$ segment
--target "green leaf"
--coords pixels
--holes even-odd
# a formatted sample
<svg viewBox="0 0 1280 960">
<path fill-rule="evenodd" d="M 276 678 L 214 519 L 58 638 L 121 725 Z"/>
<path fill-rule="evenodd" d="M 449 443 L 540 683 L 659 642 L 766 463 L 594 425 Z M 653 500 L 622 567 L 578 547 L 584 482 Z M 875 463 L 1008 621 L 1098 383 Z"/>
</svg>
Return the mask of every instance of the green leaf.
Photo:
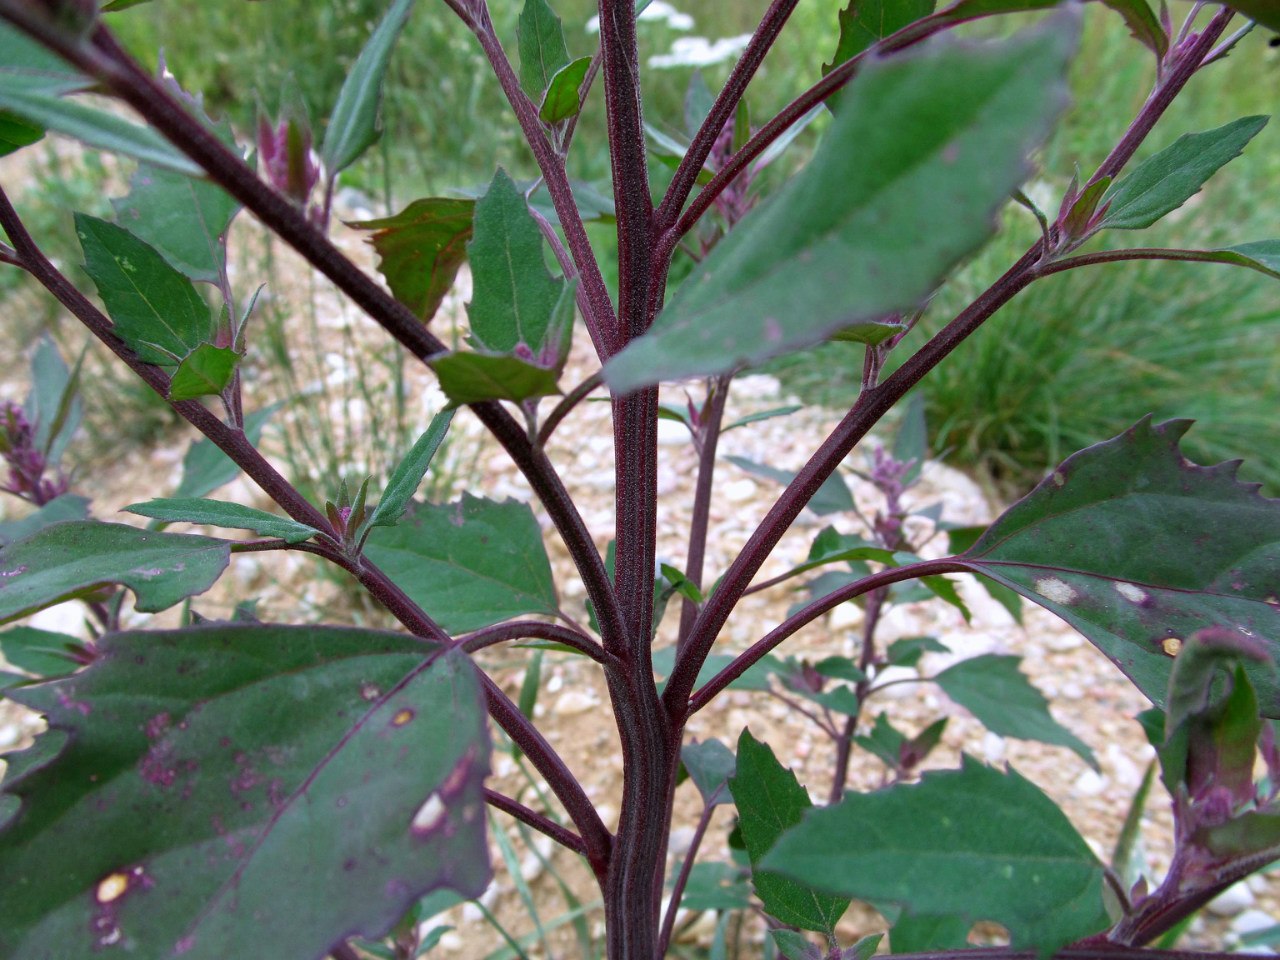
<svg viewBox="0 0 1280 960">
<path fill-rule="evenodd" d="M 152 2 L 152 0 L 111 0 L 111 2 L 104 4 L 101 8 L 103 12 L 117 12 L 147 3 Z"/>
<path fill-rule="evenodd" d="M 141 957 L 319 957 L 348 936 L 381 937 L 425 892 L 449 886 L 472 898 L 484 890 L 490 876 L 484 833 L 482 781 L 489 769 L 484 705 L 473 666 L 457 652 L 430 657 L 430 648 L 405 635 L 333 628 L 234 625 L 112 635 L 102 640 L 100 659 L 75 676 L 9 694 L 72 734 L 58 759 L 5 781 L 6 791 L 24 803 L 0 837 L 0 868 L 8 881 L 0 891 L 0 954 L 15 960 L 97 958 L 109 947 Z"/>
<path fill-rule="evenodd" d="M 34 437 L 37 448 L 46 453 L 49 465 L 56 465 L 81 421 L 82 407 L 78 394 L 81 365 L 78 361 L 73 371 L 68 368 L 53 342 L 48 336 L 43 336 L 37 346 L 32 359 L 31 370 L 32 386 L 25 401 L 24 410 L 34 429 Z"/>
<path fill-rule="evenodd" d="M 1274 0 L 1229 0 L 1224 4 L 1273 31 L 1280 32 L 1280 11 L 1276 7 Z"/>
<path fill-rule="evenodd" d="M 506 400 L 517 402 L 536 397 L 559 394 L 557 371 L 512 356 L 458 351 L 429 362 L 451 404 L 456 406 L 493 400 Z"/>
<path fill-rule="evenodd" d="M 705 804 L 715 805 L 728 804 L 734 802 L 727 786 L 736 769 L 736 759 L 732 751 L 720 740 L 712 738 L 707 740 L 683 745 L 681 749 L 681 758 Z"/>
<path fill-rule="evenodd" d="M 824 76 L 836 67 L 906 26 L 934 12 L 937 0 L 850 0 L 849 4 L 838 13 L 839 37 L 836 51 L 831 62 L 823 64 L 822 71 Z"/>
<path fill-rule="evenodd" d="M 998 735 L 1068 747 L 1095 770 L 1099 769 L 1096 758 L 1088 746 L 1052 717 L 1047 700 L 1019 669 L 1020 657 L 988 654 L 961 661 L 938 674 L 934 679 L 948 697 L 968 710 L 989 730 Z"/>
<path fill-rule="evenodd" d="M 93 81 L 78 71 L 67 62 L 4 20 L 0 25 L 0 88 L 33 90 L 54 94 L 84 89 L 93 85 Z"/>
<path fill-rule="evenodd" d="M 155 613 L 210 588 L 228 564 L 228 543 L 203 537 L 150 532 L 127 526 L 89 521 L 70 521 L 49 526 L 32 536 L 0 549 L 0 623 L 11 621 L 60 602 L 87 595 L 105 585 L 122 584 L 134 590 L 137 610 Z"/>
<path fill-rule="evenodd" d="M 1075 32 L 1058 19 L 1037 33 L 979 49 L 940 38 L 916 53 L 869 63 L 843 100 L 836 119 L 807 167 L 730 233 L 682 284 L 648 332 L 612 358 L 605 368 L 606 381 L 619 393 L 662 380 L 724 372 L 809 346 L 841 331 L 865 343 L 878 343 L 902 329 L 892 315 L 917 306 L 953 267 L 991 236 L 995 213 L 1028 172 L 1027 156 L 1045 136 L 1065 101 L 1065 71 Z"/>
<path fill-rule="evenodd" d="M 803 572 L 827 564 L 857 560 L 872 560 L 888 564 L 894 564 L 894 555 L 893 551 L 882 548 L 856 535 L 838 533 L 833 526 L 826 526 L 815 538 L 811 545 L 807 561 L 794 569 L 797 572 Z"/>
<path fill-rule="evenodd" d="M 766 410 L 744 416 L 723 427 L 721 431 L 722 435 L 732 430 L 757 422 L 788 415 L 804 408 L 794 405 L 779 407 Z"/>
<path fill-rule="evenodd" d="M 523 90 L 535 104 L 540 102 L 557 72 L 569 62 L 569 56 L 560 19 L 545 0 L 525 0 L 517 24 L 517 41 L 520 60 L 520 77 Z"/>
<path fill-rule="evenodd" d="M 414 201 L 400 213 L 387 218 L 347 223 L 352 228 L 375 231 L 369 239 L 379 257 L 379 269 L 396 298 L 427 323 L 432 319 L 452 285 L 460 266 L 466 259 L 466 245 L 471 237 L 475 201 L 467 199 L 428 198 Z"/>
<path fill-rule="evenodd" d="M 168 397 L 172 401 L 190 400 L 203 396 L 219 396 L 230 385 L 240 358 L 233 348 L 221 347 L 207 342 L 199 345 L 182 359 L 172 377 Z"/>
<path fill-rule="evenodd" d="M 9 155 L 24 147 L 40 141 L 45 135 L 44 129 L 9 113 L 0 113 L 0 157 Z"/>
<path fill-rule="evenodd" d="M 112 320 L 117 334 L 148 364 L 172 365 L 210 338 L 211 320 L 209 308 L 188 279 L 176 270 L 152 247 L 123 228 L 78 212 L 75 216 L 76 228 L 86 260 L 85 269 L 94 282 Z"/>
<path fill-rule="evenodd" d="M 818 515 L 823 516 L 835 513 L 850 512 L 855 508 L 851 493 L 838 472 L 833 472 L 821 486 L 809 503 L 808 508 Z M 795 477 L 795 473 L 755 462 L 745 458 L 736 456 L 727 456 L 727 460 L 745 471 L 783 485 L 789 484 Z"/>
<path fill-rule="evenodd" d="M 738 743 L 736 773 L 728 782 L 739 813 L 739 828 L 751 862 L 753 885 L 768 914 L 784 924 L 831 934 L 849 904 L 848 899 L 817 893 L 808 883 L 817 876 L 788 878 L 761 867 L 761 862 L 783 834 L 798 823 L 812 804 L 807 791 L 797 781 L 794 773 L 780 764 L 767 744 L 759 742 L 744 728 Z"/>
<path fill-rule="evenodd" d="M 370 516 L 369 526 L 394 526 L 404 514 L 422 481 L 452 422 L 455 411 L 448 409 L 437 414 L 406 456 L 396 467 L 389 478 L 380 501 Z"/>
<path fill-rule="evenodd" d="M 1171 251 L 1177 254 L 1177 259 L 1193 261 L 1226 263 L 1255 270 L 1275 279 L 1280 279 L 1280 240 L 1256 241 L 1220 249 L 1204 251 L 1181 250 Z"/>
<path fill-rule="evenodd" d="M 461 500 L 446 505 L 417 504 L 396 527 L 374 529 L 364 551 L 369 559 L 380 566 L 408 595 L 451 633 L 470 631 L 524 614 L 556 614 L 558 606 L 550 565 L 537 521 L 528 505 L 514 501 L 497 502 L 464 494 Z"/>
<path fill-rule="evenodd" d="M 201 175 L 201 168 L 181 153 L 153 128 L 140 126 L 115 114 L 102 111 L 62 97 L 48 89 L 0 83 L 0 108 L 34 125 L 77 139 L 87 146 L 129 156 L 141 161 L 189 175 Z"/>
<path fill-rule="evenodd" d="M 945 653 L 949 652 L 949 648 L 932 636 L 914 636 L 902 638 L 891 643 L 887 649 L 886 656 L 889 665 L 912 667 L 916 666 L 925 652 L 934 652 Z"/>
<path fill-rule="evenodd" d="M 1108 924 L 1102 901 L 1103 868 L 1061 810 L 1033 784 L 1012 770 L 1002 774 L 965 756 L 961 770 L 925 773 L 917 785 L 898 785 L 872 793 L 847 795 L 839 804 L 810 813 L 799 826 L 783 836 L 762 863 L 768 869 L 818 884 L 823 889 L 847 896 L 902 905 L 907 914 L 995 921 L 1007 927 L 1015 949 L 1036 948 L 1043 957 L 1072 941 L 1104 929 Z"/>
<path fill-rule="evenodd" d="M 692 869 L 680 903 L 681 908 L 692 911 L 717 911 L 746 910 L 750 905 L 750 890 L 747 885 L 745 871 L 731 864 L 720 862 L 699 862 Z"/>
<path fill-rule="evenodd" d="M 21 519 L 0 522 L 0 547 L 31 536 L 49 525 L 63 521 L 86 520 L 89 514 L 89 499 L 80 495 L 65 494 L 52 500 Z"/>
<path fill-rule="evenodd" d="M 557 69 L 549 84 L 539 109 L 539 117 L 548 124 L 558 123 L 577 115 L 581 106 L 580 91 L 592 61 L 592 57 L 583 57 L 572 61 Z"/>
<path fill-rule="evenodd" d="M 1103 4 L 1122 16 L 1133 37 L 1152 50 L 1158 59 L 1162 61 L 1168 49 L 1169 38 L 1146 0 L 1102 0 Z"/>
<path fill-rule="evenodd" d="M 1273 657 L 1280 652 L 1280 607 L 1276 603 L 1276 572 L 1280 567 L 1280 502 L 1259 497 L 1256 486 L 1237 482 L 1235 462 L 1205 468 L 1186 461 L 1177 444 L 1190 425 L 1186 420 L 1153 425 L 1148 417 L 1120 436 L 1071 456 L 1033 491 L 1003 514 L 961 561 L 1062 617 L 1102 650 L 1155 704 L 1164 705 L 1172 660 L 1164 645 L 1171 637 L 1183 641 L 1202 628 L 1218 626 L 1265 639 Z M 1266 716 L 1280 716 L 1280 687 L 1271 671 L 1250 663 L 1248 671 Z"/>
<path fill-rule="evenodd" d="M 319 530 L 288 518 L 231 502 L 193 498 L 168 498 L 133 504 L 121 509 L 126 512 L 159 520 L 167 523 L 184 522 L 210 526 L 249 530 L 262 536 L 278 538 L 290 543 L 300 543 L 319 534 Z"/>
<path fill-rule="evenodd" d="M 130 193 L 126 197 L 112 201 L 119 223 L 158 252 L 176 269 L 192 280 L 217 284 L 224 267 L 224 238 L 231 222 L 241 206 L 220 187 L 208 181 L 144 165 L 132 177 Z"/>
<path fill-rule="evenodd" d="M 8 664 L 40 677 L 60 676 L 72 672 L 82 664 L 73 653 L 83 648 L 83 642 L 77 637 L 27 626 L 18 626 L 0 634 L 0 650 Z"/>
<path fill-rule="evenodd" d="M 972 923 L 963 917 L 952 916 L 934 917 L 903 913 L 893 925 L 889 932 L 892 954 L 904 954 L 966 949 L 969 945 L 967 939 Z"/>
<path fill-rule="evenodd" d="M 909 396 L 901 420 L 895 433 L 892 450 L 894 458 L 900 462 L 910 464 L 902 479 L 905 486 L 912 486 L 918 478 L 929 453 L 928 433 L 925 412 L 925 401 L 923 392 L 916 391 Z"/>
<path fill-rule="evenodd" d="M 771 929 L 769 932 L 780 954 L 787 960 L 823 960 L 825 954 L 798 932 L 785 929 Z"/>
<path fill-rule="evenodd" d="M 1181 136 L 1170 146 L 1144 161 L 1127 176 L 1118 181 L 1102 201 L 1110 205 L 1100 224 L 1100 228 L 1121 229 L 1140 229 L 1150 226 L 1194 196 L 1216 171 L 1241 153 L 1250 140 L 1265 126 L 1269 118 L 1265 116 L 1248 116 L 1209 131 Z"/>
<path fill-rule="evenodd" d="M 468 308 L 472 339 L 479 348 L 506 355 L 523 343 L 537 356 L 541 352 L 564 282 L 551 276 L 545 265 L 542 234 L 528 210 L 524 195 L 500 168 L 486 193 L 475 206 L 474 236 L 467 248 L 473 276 L 473 298 Z"/>
<path fill-rule="evenodd" d="M 240 467 L 209 439 L 203 438 L 192 443 L 184 457 L 182 478 L 174 494 L 175 498 L 200 498 L 236 478 L 240 472 Z M 278 407 L 274 405 L 246 415 L 244 421 L 244 434 L 250 443 L 256 445 L 260 440 L 265 423 Z"/>
<path fill-rule="evenodd" d="M 380 112 L 383 88 L 392 48 L 411 12 L 414 0 L 396 0 L 365 45 L 342 86 L 327 127 L 320 153 L 327 175 L 332 177 L 356 161 L 380 136 Z"/>
<path fill-rule="evenodd" d="M 902 748 L 908 743 L 908 738 L 895 728 L 884 713 L 876 714 L 871 731 L 864 735 L 860 734 L 855 736 L 854 741 L 863 749 L 875 756 L 892 769 L 897 770 L 901 765 Z"/>
</svg>

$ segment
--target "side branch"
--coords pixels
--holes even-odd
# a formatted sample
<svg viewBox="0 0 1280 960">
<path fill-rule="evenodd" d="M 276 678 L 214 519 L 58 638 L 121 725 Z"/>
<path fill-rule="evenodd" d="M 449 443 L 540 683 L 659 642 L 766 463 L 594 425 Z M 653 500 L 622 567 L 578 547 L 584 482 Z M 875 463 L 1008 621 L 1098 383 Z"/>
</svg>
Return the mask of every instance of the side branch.
<svg viewBox="0 0 1280 960">
<path fill-rule="evenodd" d="M 559 624 L 540 621 L 514 621 L 485 628 L 459 638 L 458 643 L 469 654 L 490 646 L 505 642 L 530 639 L 546 640 L 567 646 L 601 664 L 613 661 L 612 657 L 591 638 L 576 630 Z"/>
<path fill-rule="evenodd" d="M 874 590 L 905 580 L 948 573 L 969 572 L 968 566 L 951 558 L 926 561 L 883 570 L 840 588 L 812 602 L 789 617 L 741 654 L 697 691 L 689 701 L 688 714 L 692 715 L 705 706 L 726 687 L 779 645 L 803 627 L 843 603 Z"/>
<path fill-rule="evenodd" d="M 486 787 L 483 794 L 487 803 L 546 835 L 556 842 L 580 855 L 586 856 L 586 848 L 581 838 L 548 818 L 513 799 Z"/>
</svg>

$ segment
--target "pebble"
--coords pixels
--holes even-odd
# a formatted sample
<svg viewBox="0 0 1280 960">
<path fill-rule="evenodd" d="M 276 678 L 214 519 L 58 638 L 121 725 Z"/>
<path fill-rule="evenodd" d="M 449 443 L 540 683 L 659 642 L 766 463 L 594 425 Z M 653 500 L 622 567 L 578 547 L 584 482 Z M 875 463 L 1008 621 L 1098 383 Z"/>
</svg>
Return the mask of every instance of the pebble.
<svg viewBox="0 0 1280 960">
<path fill-rule="evenodd" d="M 721 489 L 720 493 L 728 502 L 741 503 L 756 499 L 759 487 L 753 480 L 742 478 L 728 483 Z"/>
<path fill-rule="evenodd" d="M 1108 778 L 1090 769 L 1081 773 L 1073 783 L 1072 790 L 1077 796 L 1091 797 L 1100 795 L 1106 789 L 1109 784 Z"/>
<path fill-rule="evenodd" d="M 600 706 L 600 700 L 593 694 L 586 691 L 576 690 L 571 690 L 558 698 L 554 711 L 557 716 L 570 716 L 584 713 Z"/>
<path fill-rule="evenodd" d="M 1237 917 L 1256 903 L 1254 895 L 1244 883 L 1237 883 L 1224 891 L 1207 905 L 1208 912 L 1220 917 Z"/>
<path fill-rule="evenodd" d="M 1238 936 L 1244 936 L 1267 928 L 1276 925 L 1277 920 L 1269 914 L 1259 909 L 1247 909 L 1239 914 L 1231 923 L 1231 932 Z"/>
</svg>

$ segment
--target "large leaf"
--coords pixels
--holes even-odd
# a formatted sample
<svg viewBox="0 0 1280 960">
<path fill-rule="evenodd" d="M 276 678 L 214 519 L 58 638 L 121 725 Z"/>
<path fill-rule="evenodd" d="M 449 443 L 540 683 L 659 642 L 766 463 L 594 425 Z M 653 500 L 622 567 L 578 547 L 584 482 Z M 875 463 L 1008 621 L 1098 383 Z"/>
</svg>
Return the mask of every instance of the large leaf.
<svg viewBox="0 0 1280 960">
<path fill-rule="evenodd" d="M 476 629 L 523 614 L 555 614 L 558 607 L 550 565 L 536 519 L 527 504 L 512 501 L 498 502 L 463 494 L 462 499 L 451 504 L 417 504 L 394 528 L 378 527 L 371 534 L 364 554 L 387 574 L 450 633 Z"/>
<path fill-rule="evenodd" d="M 542 349 L 564 282 L 551 276 L 545 265 L 542 234 L 528 210 L 524 195 L 501 169 L 495 175 L 487 193 L 475 204 L 474 237 L 467 246 L 473 276 L 473 298 L 468 308 L 472 339 L 479 348 L 498 353 L 509 353 L 522 343 L 536 355 Z"/>
<path fill-rule="evenodd" d="M 328 124 L 320 152 L 328 176 L 332 177 L 358 159 L 378 138 L 380 131 L 379 115 L 382 98 L 382 89 L 393 45 L 408 19 L 414 0 L 396 0 L 364 47 L 343 84 Z"/>
<path fill-rule="evenodd" d="M 197 498 L 202 497 L 239 476 L 240 467 L 206 437 L 192 443 L 184 457 L 182 478 L 174 496 Z M 276 404 L 245 416 L 243 432 L 249 442 L 256 445 L 259 440 L 266 422 L 276 409 Z"/>
<path fill-rule="evenodd" d="M 1153 425 L 1148 417 L 1118 437 L 1073 455 L 1027 496 L 1010 508 L 960 560 L 1065 619 L 1093 642 L 1156 704 L 1164 705 L 1175 643 L 1206 627 L 1219 626 L 1265 640 L 1274 657 L 1280 650 L 1280 501 L 1259 497 L 1256 485 L 1242 484 L 1235 477 L 1238 462 L 1203 468 L 1183 459 L 1177 443 L 1191 424 L 1186 420 Z M 1252 663 L 1247 668 L 1266 716 L 1280 716 L 1280 688 L 1272 672 Z"/>
<path fill-rule="evenodd" d="M 92 81 L 65 61 L 6 21 L 0 21 L 0 87 L 9 90 L 24 89 L 56 94 L 92 87 Z"/>
<path fill-rule="evenodd" d="M 556 73 L 569 62 L 569 56 L 560 19 L 545 0 L 525 0 L 518 22 L 517 31 L 521 85 L 535 105 L 541 101 Z"/>
<path fill-rule="evenodd" d="M 1231 7 L 1245 16 L 1274 31 L 1280 32 L 1280 11 L 1273 0 L 1230 0 L 1225 5 Z"/>
<path fill-rule="evenodd" d="M 831 62 L 824 64 L 822 70 L 824 76 L 836 67 L 911 23 L 934 12 L 937 0 L 850 0 L 849 4 L 838 13 L 839 35 L 836 51 Z"/>
<path fill-rule="evenodd" d="M 210 588 L 229 562 L 228 543 L 204 537 L 150 532 L 127 526 L 89 521 L 69 521 L 48 526 L 32 536 L 0 549 L 0 623 L 11 621 L 65 600 L 84 596 L 107 584 L 123 584 L 134 591 L 138 611 L 157 612 Z"/>
<path fill-rule="evenodd" d="M 971 658 L 955 664 L 934 678 L 948 697 L 967 709 L 987 728 L 996 734 L 1068 747 L 1097 770 L 1097 761 L 1089 747 L 1052 717 L 1047 700 L 1018 669 L 1019 657 L 989 654 Z"/>
<path fill-rule="evenodd" d="M 375 231 L 369 239 L 379 256 L 379 268 L 396 298 L 426 322 L 432 319 L 453 283 L 459 268 L 466 259 L 466 244 L 471 238 L 475 201 L 467 199 L 429 198 L 415 201 L 393 217 L 349 223 L 354 228 Z"/>
<path fill-rule="evenodd" d="M 1251 116 L 1242 118 L 1210 131 L 1181 136 L 1170 146 L 1149 158 L 1113 186 L 1104 199 L 1110 205 L 1099 226 L 1112 229 L 1140 229 L 1150 226 L 1194 196 L 1217 170 L 1240 154 L 1249 141 L 1265 126 L 1269 118 L 1265 116 Z"/>
<path fill-rule="evenodd" d="M 1027 155 L 1046 135 L 1065 100 L 1065 70 L 1075 31 L 1056 19 L 1038 33 L 980 48 L 941 38 L 916 52 L 870 63 L 845 98 L 830 130 L 807 168 L 735 228 L 682 284 L 649 332 L 614 357 L 604 369 L 610 386 L 621 392 L 660 380 L 724 372 L 811 345 L 837 332 L 868 343 L 880 342 L 901 328 L 890 316 L 919 304 L 958 262 L 980 246 L 992 233 L 995 213 L 1028 172 Z"/>
<path fill-rule="evenodd" d="M 169 523 L 182 522 L 235 529 L 246 529 L 267 537 L 276 537 L 290 543 L 302 542 L 318 534 L 317 529 L 285 517 L 230 502 L 195 498 L 168 498 L 133 504 L 122 509 L 127 512 Z"/>
<path fill-rule="evenodd" d="M 144 165 L 132 177 L 130 193 L 126 197 L 112 201 L 119 223 L 156 250 L 174 267 L 192 280 L 217 283 L 224 266 L 223 237 L 241 205 L 221 188 L 211 182 Z"/>
<path fill-rule="evenodd" d="M 71 735 L 60 757 L 8 779 L 5 789 L 22 800 L 22 809 L 1 835 L 0 954 L 12 960 L 91 960 L 113 949 L 139 958 L 321 957 L 342 937 L 384 935 L 426 891 L 449 886 L 472 898 L 484 890 L 490 874 L 485 844 L 482 781 L 489 768 L 484 712 L 474 668 L 459 654 L 429 657 L 430 649 L 411 637 L 363 630 L 237 625 L 109 636 L 92 667 L 63 680 L 13 691 L 8 695 L 47 715 L 56 733 Z"/>
<path fill-rule="evenodd" d="M 900 904 L 907 914 L 995 921 L 1007 927 L 1015 947 L 1036 947 L 1044 957 L 1066 943 L 1101 930 L 1108 924 L 1102 897 L 1103 867 L 1056 804 L 1015 771 L 998 772 L 966 757 L 960 770 L 926 773 L 918 785 L 899 785 L 872 793 L 847 795 L 838 805 L 814 811 L 780 839 L 762 865 L 846 896 Z"/>
<path fill-rule="evenodd" d="M 123 228 L 78 212 L 75 217 L 76 228 L 86 260 L 85 269 L 94 282 L 112 320 L 117 334 L 147 363 L 171 365 L 208 340 L 212 331 L 210 311 L 190 280 L 177 271 L 152 247 Z"/>
<path fill-rule="evenodd" d="M 809 883 L 814 877 L 796 876 L 792 879 L 761 868 L 760 862 L 785 832 L 798 823 L 812 804 L 807 791 L 797 781 L 794 773 L 780 764 L 767 744 L 757 741 L 746 728 L 739 737 L 735 775 L 728 781 L 739 815 L 738 825 L 752 864 L 753 885 L 767 913 L 783 923 L 804 929 L 831 933 L 849 905 L 848 899 L 817 893 Z"/>
</svg>

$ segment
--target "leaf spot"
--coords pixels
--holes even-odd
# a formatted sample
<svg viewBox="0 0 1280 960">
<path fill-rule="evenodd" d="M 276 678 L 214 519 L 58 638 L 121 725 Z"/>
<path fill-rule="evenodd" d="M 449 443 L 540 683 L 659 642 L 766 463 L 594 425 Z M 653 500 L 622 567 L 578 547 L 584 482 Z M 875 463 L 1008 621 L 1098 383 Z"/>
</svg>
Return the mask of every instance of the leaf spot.
<svg viewBox="0 0 1280 960">
<path fill-rule="evenodd" d="M 396 727 L 403 727 L 413 720 L 415 716 L 415 711 L 410 708 L 403 708 L 396 713 L 391 720 L 391 724 Z"/>
<path fill-rule="evenodd" d="M 1044 577 L 1035 581 L 1034 588 L 1036 592 L 1052 602 L 1064 604 L 1070 604 L 1076 597 L 1076 592 L 1070 585 L 1055 577 Z"/>
<path fill-rule="evenodd" d="M 1066 476 L 1061 471 L 1055 470 L 1052 475 L 1052 480 L 1055 486 L 1062 488 L 1066 482 Z"/>
<path fill-rule="evenodd" d="M 1161 641 L 1161 647 L 1164 653 L 1171 657 L 1176 657 L 1182 646 L 1182 639 L 1175 637 L 1169 637 Z"/>
<path fill-rule="evenodd" d="M 1122 597 L 1136 604 L 1143 604 L 1147 602 L 1149 598 L 1145 591 L 1130 583 L 1121 581 L 1117 581 L 1114 585 L 1116 590 Z"/>
<path fill-rule="evenodd" d="M 118 899 L 127 892 L 129 885 L 129 874 L 122 872 L 116 872 L 109 875 L 99 882 L 95 895 L 97 900 L 101 904 L 110 903 Z"/>
<path fill-rule="evenodd" d="M 23 573 L 28 569 L 26 565 L 19 565 L 11 570 L 6 570 L 0 571 L 0 578 L 5 578 L 17 576 Z"/>
<path fill-rule="evenodd" d="M 372 683 L 367 683 L 361 684 L 360 694 L 361 698 L 366 701 L 372 701 L 378 698 L 381 692 L 378 686 Z"/>
<path fill-rule="evenodd" d="M 438 827 L 446 815 L 446 809 L 438 791 L 434 791 L 419 808 L 415 814 L 411 823 L 411 828 L 414 833 L 419 835 L 429 833 Z"/>
</svg>

